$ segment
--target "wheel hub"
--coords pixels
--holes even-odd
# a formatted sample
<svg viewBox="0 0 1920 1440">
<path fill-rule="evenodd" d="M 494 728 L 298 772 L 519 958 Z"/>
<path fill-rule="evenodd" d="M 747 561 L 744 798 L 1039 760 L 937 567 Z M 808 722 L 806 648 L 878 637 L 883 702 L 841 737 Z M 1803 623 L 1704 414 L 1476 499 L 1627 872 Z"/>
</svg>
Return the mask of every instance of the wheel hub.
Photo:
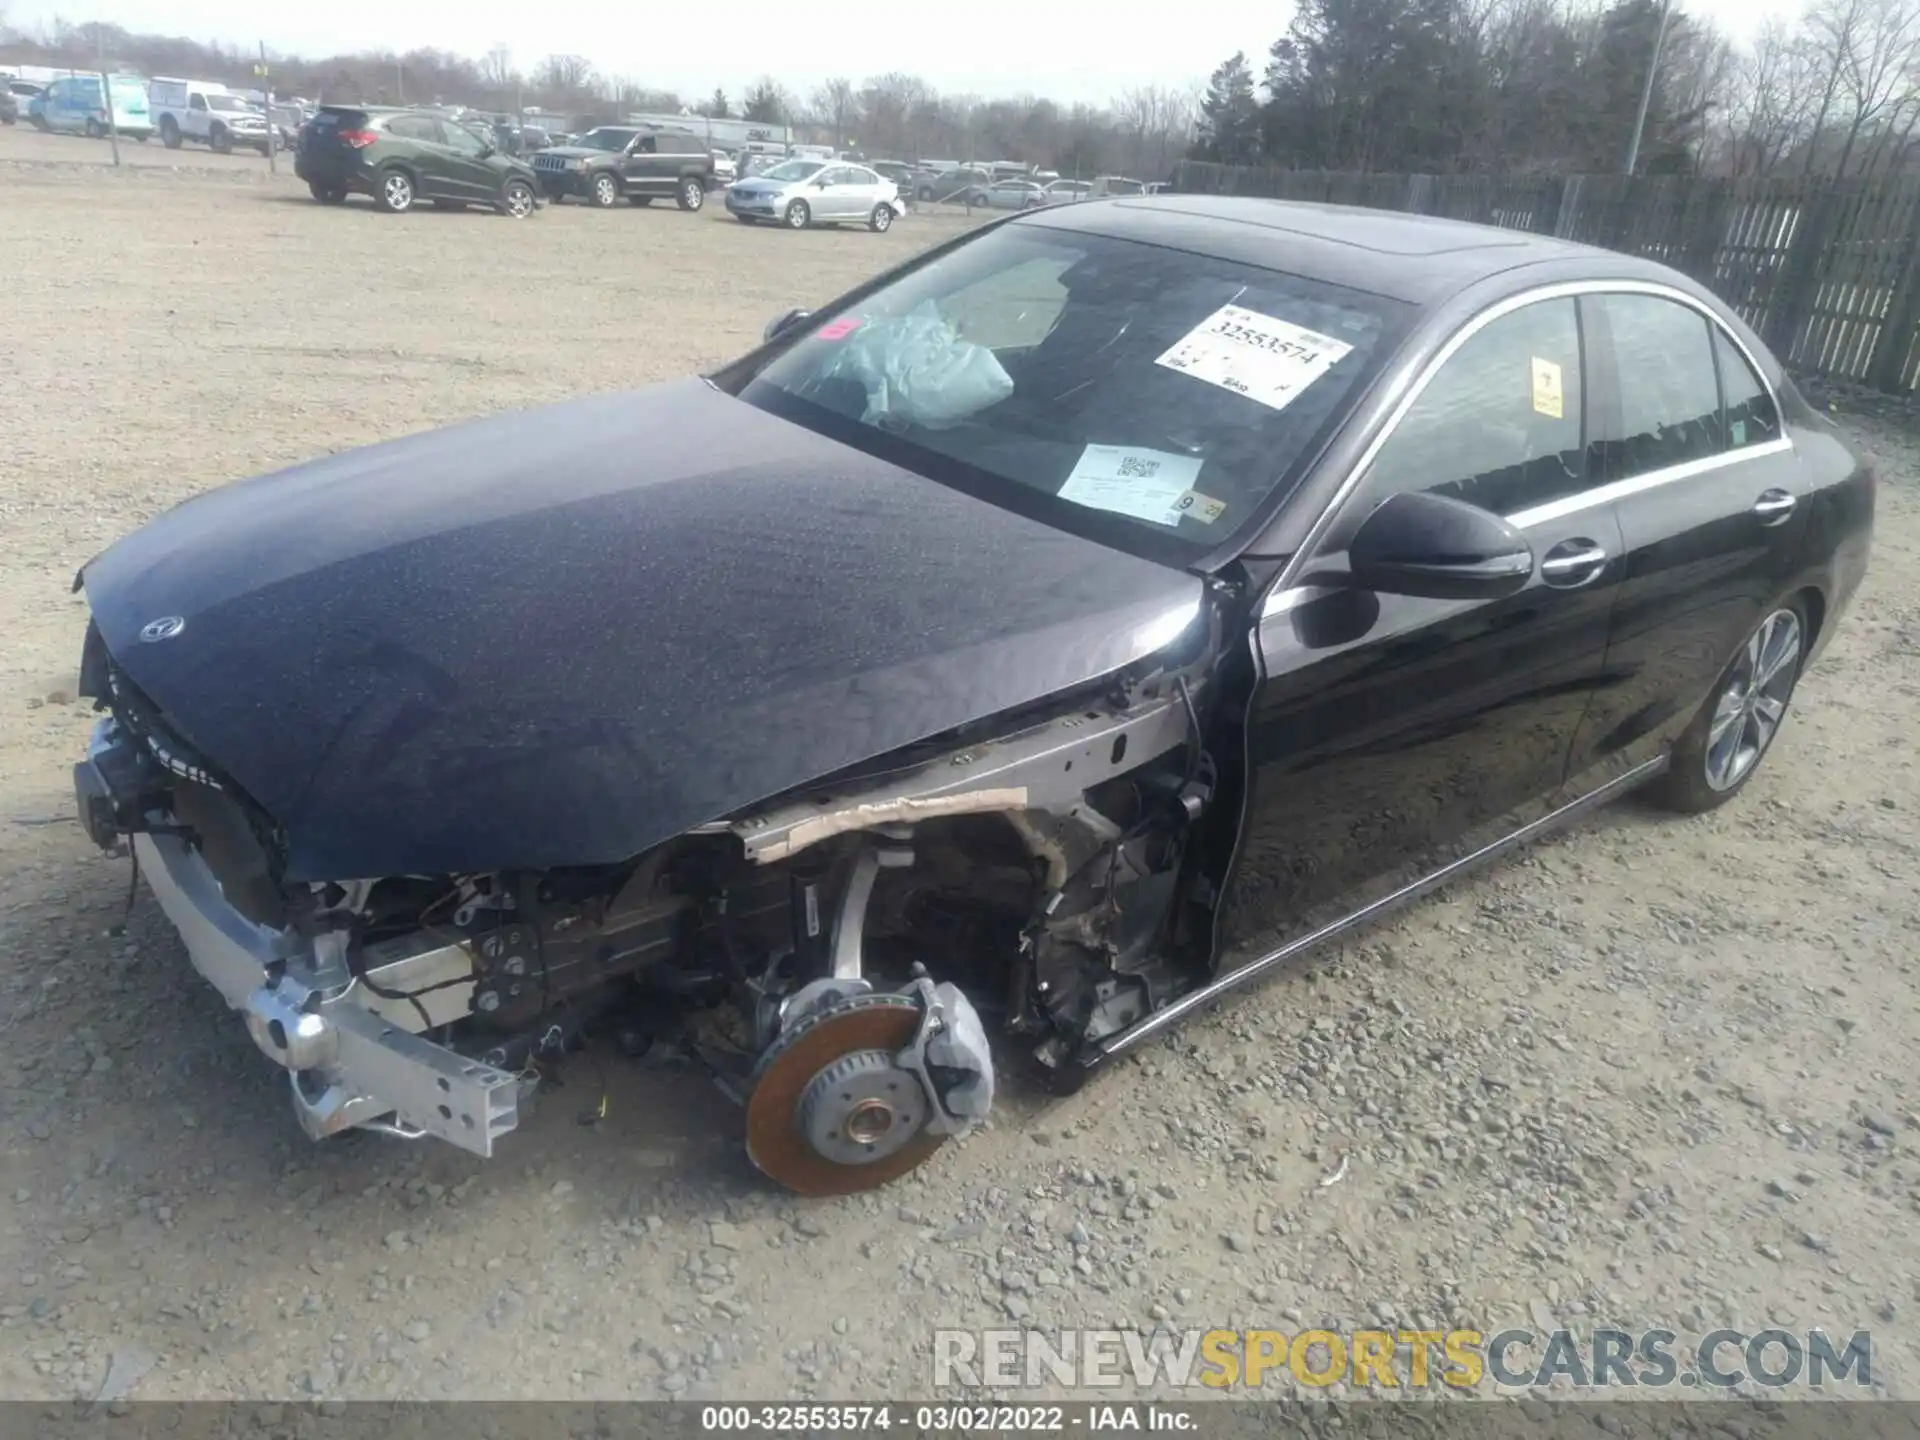
<svg viewBox="0 0 1920 1440">
<path fill-rule="evenodd" d="M 896 1065 L 893 1055 L 880 1049 L 854 1052 L 822 1068 L 807 1086 L 798 1103 L 798 1127 L 816 1154 L 840 1165 L 865 1165 L 888 1158 L 920 1132 L 930 1117 L 927 1099 L 917 1078 Z"/>
<path fill-rule="evenodd" d="M 887 994 L 849 997 L 824 1006 L 803 1018 L 768 1048 L 758 1065 L 746 1112 L 746 1148 L 755 1165 L 777 1183 L 806 1196 L 849 1194 L 879 1187 L 925 1163 L 947 1138 L 926 1128 L 934 1108 L 916 1076 L 897 1067 L 896 1056 L 915 1039 L 923 1012 L 910 996 Z"/>
</svg>

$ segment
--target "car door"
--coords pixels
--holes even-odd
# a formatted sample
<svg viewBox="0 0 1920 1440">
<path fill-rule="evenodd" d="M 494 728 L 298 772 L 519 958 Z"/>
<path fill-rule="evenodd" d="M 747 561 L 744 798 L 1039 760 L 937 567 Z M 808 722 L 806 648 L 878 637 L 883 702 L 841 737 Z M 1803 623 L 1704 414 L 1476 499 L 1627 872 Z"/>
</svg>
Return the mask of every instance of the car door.
<svg viewBox="0 0 1920 1440">
<path fill-rule="evenodd" d="M 452 199 L 457 197 L 448 175 L 447 152 L 441 141 L 440 121 L 430 115 L 405 114 L 389 117 L 381 131 L 387 140 L 399 143 L 383 147 L 382 161 L 391 160 L 404 164 L 414 177 L 418 197 L 425 199 Z"/>
<path fill-rule="evenodd" d="M 450 198 L 472 203 L 493 203 L 499 196 L 500 174 L 486 158 L 488 147 L 473 133 L 455 122 L 442 120 L 438 124 L 439 165 L 443 171 Z"/>
<path fill-rule="evenodd" d="M 1805 476 L 1775 396 L 1742 345 L 1704 302 L 1661 287 L 1590 295 L 1582 300 L 1599 367 L 1611 372 L 1605 389 L 1617 398 L 1598 419 L 1598 457 L 1606 481 L 1617 490 L 1626 561 L 1606 668 L 1610 676 L 1583 728 L 1576 754 L 1609 771 L 1625 770 L 1662 751 L 1687 724 L 1739 647 L 1792 581 L 1805 533 Z"/>
<path fill-rule="evenodd" d="M 848 166 L 830 165 L 821 171 L 816 178 L 811 204 L 816 218 L 835 221 L 850 218 L 855 200 L 853 194 L 852 173 Z"/>
<path fill-rule="evenodd" d="M 663 193 L 658 145 L 658 137 L 652 134 L 636 134 L 628 143 L 620 164 L 620 171 L 624 190 L 630 195 L 653 196 Z"/>
<path fill-rule="evenodd" d="M 1260 669 L 1246 718 L 1246 798 L 1235 857 L 1216 923 L 1217 951 L 1231 970 L 1382 898 L 1547 811 L 1563 782 L 1567 752 L 1601 676 L 1621 563 L 1618 519 L 1590 466 L 1587 374 L 1576 301 L 1563 295 L 1497 308 L 1464 328 L 1386 430 L 1313 550 L 1261 602 L 1253 642 Z M 1347 548 L 1367 514 L 1404 491 L 1437 493 L 1501 516 L 1525 533 L 1536 563 L 1523 588 L 1500 599 L 1431 600 L 1362 590 L 1348 583 Z"/>
<path fill-rule="evenodd" d="M 847 213 L 851 218 L 866 219 L 887 196 L 890 186 L 875 172 L 859 166 L 845 167 L 847 198 Z"/>
</svg>

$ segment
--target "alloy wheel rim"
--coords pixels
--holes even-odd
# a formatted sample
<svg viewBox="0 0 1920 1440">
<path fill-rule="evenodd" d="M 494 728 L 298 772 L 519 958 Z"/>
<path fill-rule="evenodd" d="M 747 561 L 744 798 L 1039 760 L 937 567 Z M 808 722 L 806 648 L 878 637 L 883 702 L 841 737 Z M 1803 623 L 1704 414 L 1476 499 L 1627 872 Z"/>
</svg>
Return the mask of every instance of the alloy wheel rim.
<svg viewBox="0 0 1920 1440">
<path fill-rule="evenodd" d="M 788 224 L 793 228 L 804 228 L 808 216 L 804 206 L 797 204 L 789 209 L 787 216 Z"/>
<path fill-rule="evenodd" d="M 614 185 L 611 179 L 603 177 L 596 182 L 596 193 L 602 204 L 611 204 L 616 195 Z"/>
<path fill-rule="evenodd" d="M 531 192 L 521 187 L 516 187 L 510 191 L 508 203 L 510 215 L 521 219 L 532 211 L 533 206 Z"/>
<path fill-rule="evenodd" d="M 410 202 L 411 194 L 410 183 L 402 176 L 395 175 L 388 177 L 385 186 L 385 194 L 390 204 L 396 207 L 403 207 Z"/>
<path fill-rule="evenodd" d="M 683 190 L 688 209 L 698 208 L 702 200 L 702 193 L 697 185 L 690 183 Z"/>
<path fill-rule="evenodd" d="M 1766 617 L 1748 640 L 1715 704 L 1709 725 L 1705 758 L 1705 779 L 1714 791 L 1727 791 L 1745 779 L 1762 757 L 1782 722 L 1797 673 L 1802 644 L 1802 628 L 1798 615 L 1783 608 Z"/>
<path fill-rule="evenodd" d="M 876 229 L 883 231 L 889 228 L 891 221 L 891 212 L 883 209 L 876 213 L 875 224 Z"/>
</svg>

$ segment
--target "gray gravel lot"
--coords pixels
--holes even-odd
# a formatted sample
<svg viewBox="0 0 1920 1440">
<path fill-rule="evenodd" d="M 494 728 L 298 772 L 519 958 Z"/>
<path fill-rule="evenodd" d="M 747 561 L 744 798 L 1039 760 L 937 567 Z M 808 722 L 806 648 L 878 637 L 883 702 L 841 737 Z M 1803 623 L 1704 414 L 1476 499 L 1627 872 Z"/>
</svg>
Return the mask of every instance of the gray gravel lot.
<svg viewBox="0 0 1920 1440">
<path fill-rule="evenodd" d="M 889 1192 L 806 1204 L 767 1190 L 739 1152 L 728 1104 L 691 1073 L 585 1056 L 495 1162 L 363 1136 L 315 1148 L 299 1135 L 271 1073 L 144 896 L 126 914 L 127 866 L 94 853 L 71 822 L 68 771 L 90 719 L 71 694 L 84 610 L 67 589 L 81 561 L 161 509 L 220 481 L 459 418 L 682 374 L 747 348 L 771 313 L 827 297 L 960 225 L 915 215 L 890 232 L 778 233 L 668 209 L 546 211 L 530 219 L 319 208 L 289 181 L 152 167 L 117 175 L 46 157 L 87 143 L 0 134 L 5 322 L 0 401 L 0 1243 L 0 1396 L 94 1395 L 116 1355 L 142 1397 L 893 1397 L 930 1391 L 933 1325 L 1595 1326 L 1872 1331 L 1879 1393 L 1920 1399 L 1920 1084 L 1915 1078 L 1920 789 L 1912 736 L 1920 689 L 1920 425 L 1899 406 L 1836 407 L 1884 466 L 1872 575 L 1757 783 L 1732 807 L 1687 821 L 1624 804 L 1184 1029 L 1065 1100 L 1012 1094 L 992 1125 Z M 606 1085 L 607 1120 L 576 1123 Z"/>
</svg>

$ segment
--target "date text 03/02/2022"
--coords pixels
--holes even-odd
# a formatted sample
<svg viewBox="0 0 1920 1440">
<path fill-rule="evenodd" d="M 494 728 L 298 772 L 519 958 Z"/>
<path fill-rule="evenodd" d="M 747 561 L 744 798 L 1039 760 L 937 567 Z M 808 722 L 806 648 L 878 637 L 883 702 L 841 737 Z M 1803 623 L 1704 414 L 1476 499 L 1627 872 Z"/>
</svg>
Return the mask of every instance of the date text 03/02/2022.
<svg viewBox="0 0 1920 1440">
<path fill-rule="evenodd" d="M 711 1405 L 700 1408 L 700 1430 L 711 1433 L 800 1433 L 878 1431 L 1001 1433 L 1141 1431 L 1186 1432 L 1198 1429 L 1198 1418 L 1191 1408 L 1153 1404 L 980 1404 L 958 1403 L 912 1404 L 804 1404 Z"/>
</svg>

